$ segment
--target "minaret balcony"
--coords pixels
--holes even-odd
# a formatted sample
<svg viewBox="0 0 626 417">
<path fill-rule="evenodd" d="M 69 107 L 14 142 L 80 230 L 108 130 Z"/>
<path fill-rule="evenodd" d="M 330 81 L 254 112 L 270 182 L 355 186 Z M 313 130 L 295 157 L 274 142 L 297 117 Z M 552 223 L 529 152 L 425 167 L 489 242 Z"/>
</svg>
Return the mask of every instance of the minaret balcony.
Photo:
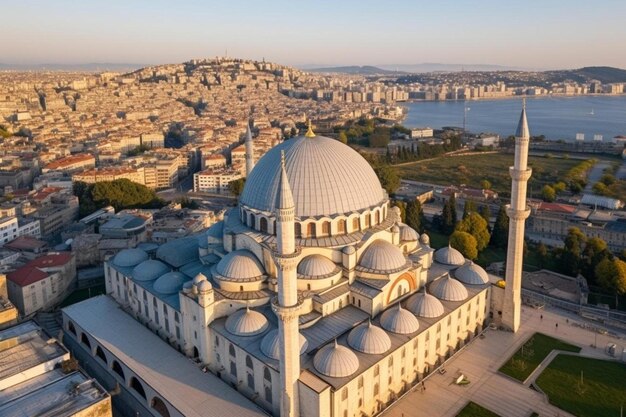
<svg viewBox="0 0 626 417">
<path fill-rule="evenodd" d="M 528 181 L 532 174 L 532 169 L 528 168 L 524 170 L 520 170 L 516 169 L 513 165 L 509 168 L 509 172 L 511 177 L 514 181 Z"/>
</svg>

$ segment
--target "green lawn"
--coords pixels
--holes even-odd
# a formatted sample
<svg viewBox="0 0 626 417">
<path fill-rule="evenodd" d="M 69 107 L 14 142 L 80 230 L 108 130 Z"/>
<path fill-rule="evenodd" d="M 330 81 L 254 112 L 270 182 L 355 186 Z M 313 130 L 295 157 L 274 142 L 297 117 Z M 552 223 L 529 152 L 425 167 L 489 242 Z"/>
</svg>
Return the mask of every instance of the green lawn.
<svg viewBox="0 0 626 417">
<path fill-rule="evenodd" d="M 93 287 L 76 290 L 63 300 L 60 306 L 62 308 L 94 296 L 104 294 L 106 292 L 104 284 Z"/>
<path fill-rule="evenodd" d="M 529 376 L 551 351 L 556 349 L 561 350 L 575 352 L 580 352 L 581 348 L 564 342 L 541 333 L 534 333 L 524 344 L 499 370 L 501 372 L 522 382 Z"/>
<path fill-rule="evenodd" d="M 615 362 L 565 355 L 558 355 L 537 379 L 537 385 L 548 395 L 550 403 L 570 413 L 579 417 L 620 416 L 620 405 L 626 405 L 626 364 Z M 581 370 L 583 374 L 583 380 L 581 385 Z"/>
<path fill-rule="evenodd" d="M 480 188 L 480 182 L 485 179 L 491 182 L 493 189 L 504 196 L 510 194 L 511 180 L 508 169 L 513 163 L 513 154 L 494 154 L 443 157 L 429 161 L 417 162 L 396 167 L 401 178 L 443 185 L 457 185 L 464 184 L 476 188 Z M 581 162 L 580 160 L 572 159 L 531 156 L 528 164 L 534 169 L 529 190 L 529 197 L 532 190 L 533 196 L 538 197 L 542 186 L 547 183 L 553 183 L 564 176 L 569 169 Z"/>
<path fill-rule="evenodd" d="M 470 401 L 457 415 L 457 417 L 499 417 L 499 415 L 475 403 Z"/>
</svg>

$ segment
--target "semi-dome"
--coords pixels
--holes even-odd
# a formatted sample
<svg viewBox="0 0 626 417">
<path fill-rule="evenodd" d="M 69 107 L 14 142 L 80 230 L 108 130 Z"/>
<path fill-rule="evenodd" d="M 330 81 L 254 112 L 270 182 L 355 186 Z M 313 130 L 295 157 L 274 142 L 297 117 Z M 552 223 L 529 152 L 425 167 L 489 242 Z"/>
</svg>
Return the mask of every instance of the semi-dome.
<svg viewBox="0 0 626 417">
<path fill-rule="evenodd" d="M 306 278 L 319 278 L 331 276 L 339 272 L 339 267 L 327 257 L 317 254 L 304 257 L 297 266 L 297 272 L 299 277 Z"/>
<path fill-rule="evenodd" d="M 216 267 L 216 272 L 224 278 L 230 280 L 239 280 L 243 281 L 256 280 L 260 279 L 264 274 L 263 268 L 261 264 L 254 254 L 247 250 L 235 250 L 224 256 L 218 263 Z"/>
<path fill-rule="evenodd" d="M 348 348 L 338 344 L 335 339 L 335 342 L 326 345 L 317 352 L 314 358 L 314 368 L 320 373 L 329 377 L 334 377 L 338 378 L 347 377 L 355 373 L 359 367 L 359 361 L 355 353 Z"/>
<path fill-rule="evenodd" d="M 444 314 L 444 308 L 441 302 L 435 297 L 424 290 L 422 293 L 415 294 L 409 298 L 406 304 L 406 308 L 418 317 L 429 318 L 435 318 Z"/>
<path fill-rule="evenodd" d="M 416 241 L 420 238 L 418 234 L 414 229 L 407 225 L 402 225 L 400 228 L 400 240 L 403 241 Z"/>
<path fill-rule="evenodd" d="M 247 179 L 240 201 L 243 206 L 267 212 L 274 212 L 281 170 L 281 152 L 285 151 L 286 171 L 295 204 L 295 216 L 300 217 L 330 216 L 361 211 L 370 207 L 380 205 L 386 197 L 377 176 L 367 161 L 353 149 L 337 140 L 321 136 L 309 137 L 301 136 L 286 141 L 268 151 L 257 163 Z"/>
<path fill-rule="evenodd" d="M 384 330 L 374 325 L 369 321 L 368 323 L 364 323 L 354 328 L 348 336 L 348 344 L 354 349 L 361 352 L 369 354 L 382 354 L 388 351 L 391 347 L 391 340 Z"/>
<path fill-rule="evenodd" d="M 267 328 L 269 326 L 267 318 L 259 312 L 245 308 L 246 309 L 241 309 L 230 315 L 227 319 L 225 325 L 227 331 L 236 336 L 254 336 L 263 333 Z"/>
<path fill-rule="evenodd" d="M 435 260 L 442 264 L 454 266 L 459 266 L 465 264 L 465 259 L 461 253 L 456 249 L 449 246 L 438 249 L 435 253 Z"/>
<path fill-rule="evenodd" d="M 489 278 L 487 272 L 480 266 L 471 261 L 458 268 L 454 273 L 455 278 L 463 283 L 471 285 L 481 285 L 485 284 L 489 282 Z"/>
<path fill-rule="evenodd" d="M 162 294 L 166 295 L 170 295 L 175 294 L 182 289 L 183 285 L 187 279 L 185 275 L 181 273 L 176 271 L 172 271 L 165 274 L 156 280 L 153 286 L 154 290 Z"/>
<path fill-rule="evenodd" d="M 436 280 L 430 284 L 430 292 L 436 297 L 442 300 L 451 301 L 463 301 L 469 296 L 466 288 L 460 282 L 446 274 L 445 276 Z"/>
<path fill-rule="evenodd" d="M 149 259 L 142 262 L 135 267 L 132 272 L 132 278 L 136 281 L 144 282 L 149 281 L 155 280 L 161 276 L 171 271 L 171 269 L 161 261 Z"/>
<path fill-rule="evenodd" d="M 144 251 L 140 249 L 134 248 L 126 249 L 121 251 L 113 258 L 113 262 L 116 266 L 123 267 L 133 267 L 148 259 L 149 258 L 148 254 Z"/>
<path fill-rule="evenodd" d="M 280 356 L 279 335 L 278 329 L 274 329 L 267 333 L 263 338 L 261 342 L 260 348 L 263 354 L 272 359 L 279 360 Z M 306 350 L 308 346 L 308 341 L 303 335 L 299 333 L 300 350 L 300 354 L 303 354 Z"/>
<path fill-rule="evenodd" d="M 380 321 L 381 325 L 385 330 L 398 334 L 411 334 L 417 332 L 419 329 L 419 322 L 414 314 L 401 307 L 399 302 L 396 307 L 390 308 L 381 315 Z"/>
<path fill-rule="evenodd" d="M 401 250 L 389 242 L 382 240 L 377 240 L 367 247 L 358 264 L 363 268 L 373 272 L 388 273 L 396 272 L 407 267 L 408 262 Z"/>
</svg>

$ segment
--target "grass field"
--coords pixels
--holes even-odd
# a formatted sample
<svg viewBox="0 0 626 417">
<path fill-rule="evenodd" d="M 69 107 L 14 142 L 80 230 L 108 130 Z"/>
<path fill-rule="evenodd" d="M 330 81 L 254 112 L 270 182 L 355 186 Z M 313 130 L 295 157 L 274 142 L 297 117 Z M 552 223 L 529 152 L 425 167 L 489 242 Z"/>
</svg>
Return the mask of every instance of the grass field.
<svg viewBox="0 0 626 417">
<path fill-rule="evenodd" d="M 541 333 L 534 333 L 524 344 L 499 370 L 501 372 L 522 382 L 529 376 L 546 357 L 554 349 L 575 352 L 580 352 L 581 348 L 569 344 Z"/>
<path fill-rule="evenodd" d="M 537 379 L 537 384 L 548 396 L 551 403 L 561 409 L 579 417 L 620 416 L 620 405 L 626 405 L 626 364 L 608 361 L 565 355 L 558 355 Z M 581 385 L 581 370 L 583 374 L 583 380 Z"/>
<path fill-rule="evenodd" d="M 399 175 L 404 179 L 419 181 L 443 185 L 456 185 L 465 184 L 471 187 L 480 188 L 480 182 L 485 179 L 491 182 L 493 190 L 503 195 L 510 195 L 511 180 L 508 169 L 513 163 L 513 154 L 485 154 L 461 156 L 443 157 L 429 161 L 417 162 L 397 167 Z M 574 159 L 554 158 L 531 156 L 528 161 L 533 170 L 529 189 L 535 197 L 539 197 L 542 186 L 547 183 L 554 183 L 564 176 L 569 169 L 582 161 Z"/>
<path fill-rule="evenodd" d="M 457 415 L 457 417 L 499 417 L 499 415 L 475 403 L 470 401 Z"/>
</svg>

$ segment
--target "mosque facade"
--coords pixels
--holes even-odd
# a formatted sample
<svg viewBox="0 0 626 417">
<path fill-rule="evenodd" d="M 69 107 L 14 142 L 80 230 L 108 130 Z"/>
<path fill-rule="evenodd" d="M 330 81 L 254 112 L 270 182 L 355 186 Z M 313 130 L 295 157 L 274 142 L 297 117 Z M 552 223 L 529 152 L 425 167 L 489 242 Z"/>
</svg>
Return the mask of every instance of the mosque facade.
<svg viewBox="0 0 626 417">
<path fill-rule="evenodd" d="M 246 184 L 238 205 L 227 213 L 224 219 L 201 234 L 165 243 L 157 248 L 124 250 L 105 263 L 106 292 L 126 311 L 169 343 L 273 415 L 347 417 L 378 414 L 481 332 L 493 316 L 499 316 L 503 295 L 491 296 L 499 290 L 493 277 L 449 246 L 433 251 L 427 235 L 421 235 L 401 221 L 399 210 L 393 206 L 371 167 L 356 151 L 334 139 L 316 136 L 310 128 L 306 135 L 287 140 L 270 150 L 257 162 L 249 161 Z M 154 415 L 167 415 L 161 407 Z"/>
</svg>

